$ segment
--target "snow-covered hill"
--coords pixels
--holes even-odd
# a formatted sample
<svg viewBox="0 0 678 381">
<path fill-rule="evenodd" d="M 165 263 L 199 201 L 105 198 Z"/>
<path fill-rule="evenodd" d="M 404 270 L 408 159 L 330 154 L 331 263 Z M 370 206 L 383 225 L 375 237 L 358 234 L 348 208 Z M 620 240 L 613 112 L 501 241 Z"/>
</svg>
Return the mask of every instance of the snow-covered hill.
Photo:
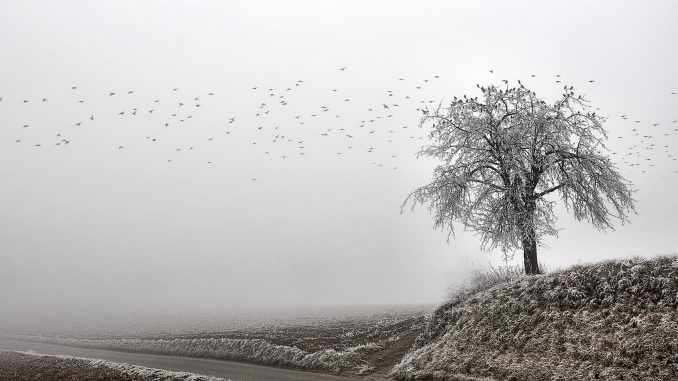
<svg viewBox="0 0 678 381">
<path fill-rule="evenodd" d="M 399 380 L 423 379 L 444 380 L 488 379 L 493 380 L 678 380 L 678 256 L 650 259 L 637 258 L 576 266 L 545 275 L 524 277 L 480 291 L 460 293 L 439 308 L 410 351 L 392 371 L 392 376 Z"/>
</svg>

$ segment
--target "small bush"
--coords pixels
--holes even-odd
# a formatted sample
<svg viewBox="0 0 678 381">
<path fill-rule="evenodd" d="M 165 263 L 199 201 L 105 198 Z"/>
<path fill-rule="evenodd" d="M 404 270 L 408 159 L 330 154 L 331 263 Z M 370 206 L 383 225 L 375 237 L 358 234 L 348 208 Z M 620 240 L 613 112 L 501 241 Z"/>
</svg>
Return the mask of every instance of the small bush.
<svg viewBox="0 0 678 381">
<path fill-rule="evenodd" d="M 491 265 L 487 268 L 473 270 L 470 276 L 462 286 L 458 286 L 448 289 L 448 300 L 450 301 L 486 290 L 498 284 L 507 283 L 525 276 L 522 266 L 518 265 L 508 265 L 494 267 Z"/>
</svg>

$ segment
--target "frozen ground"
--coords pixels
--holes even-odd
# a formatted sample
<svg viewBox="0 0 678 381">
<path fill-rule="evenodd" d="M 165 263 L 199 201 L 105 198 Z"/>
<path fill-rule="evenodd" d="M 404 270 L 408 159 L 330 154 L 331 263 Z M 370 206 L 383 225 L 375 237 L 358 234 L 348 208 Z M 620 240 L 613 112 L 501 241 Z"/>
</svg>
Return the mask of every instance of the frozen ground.
<svg viewBox="0 0 678 381">
<path fill-rule="evenodd" d="M 152 332 L 130 326 L 127 333 L 122 327 L 115 335 L 110 329 L 104 333 L 76 334 L 70 327 L 67 333 L 46 332 L 38 334 L 27 332 L 4 333 L 2 337 L 87 348 L 111 349 L 121 351 L 188 356 L 246 362 L 282 367 L 347 375 L 385 375 L 402 357 L 425 326 L 425 315 L 431 310 L 431 306 L 413 306 L 385 307 L 377 308 L 329 309 L 325 311 L 304 311 L 302 315 L 259 319 L 241 319 L 236 322 L 225 320 L 220 322 L 203 320 L 201 325 L 179 324 L 177 326 L 185 325 L 184 329 L 173 328 Z"/>
</svg>

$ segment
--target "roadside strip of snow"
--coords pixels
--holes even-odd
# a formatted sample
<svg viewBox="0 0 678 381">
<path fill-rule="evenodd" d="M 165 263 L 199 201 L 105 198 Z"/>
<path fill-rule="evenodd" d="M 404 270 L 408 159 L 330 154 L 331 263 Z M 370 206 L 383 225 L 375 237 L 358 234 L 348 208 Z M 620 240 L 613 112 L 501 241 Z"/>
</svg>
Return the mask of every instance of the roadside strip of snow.
<svg viewBox="0 0 678 381">
<path fill-rule="evenodd" d="M 123 373 L 132 377 L 142 377 L 146 378 L 151 377 L 176 380 L 189 381 L 233 381 L 233 380 L 216 377 L 202 375 L 186 372 L 169 371 L 155 368 L 151 368 L 135 365 L 123 363 L 118 363 L 105 360 L 61 355 L 51 355 L 38 353 L 34 351 L 16 351 L 0 350 L 0 352 L 12 352 L 37 357 L 52 357 L 66 359 L 83 361 L 94 367 L 107 367 Z"/>
<path fill-rule="evenodd" d="M 40 337 L 24 335 L 0 334 L 0 336 L 7 339 L 48 343 L 52 344 L 87 348 L 163 354 L 218 359 L 233 361 L 251 362 L 264 365 L 288 367 L 307 370 L 327 370 L 337 373 L 344 369 L 356 370 L 360 367 L 359 351 L 371 348 L 370 344 L 353 347 L 343 351 L 339 351 L 329 348 L 310 353 L 295 347 L 273 344 L 261 339 L 192 338 L 158 339 L 125 338 L 113 339 L 85 339 L 54 337 Z"/>
</svg>

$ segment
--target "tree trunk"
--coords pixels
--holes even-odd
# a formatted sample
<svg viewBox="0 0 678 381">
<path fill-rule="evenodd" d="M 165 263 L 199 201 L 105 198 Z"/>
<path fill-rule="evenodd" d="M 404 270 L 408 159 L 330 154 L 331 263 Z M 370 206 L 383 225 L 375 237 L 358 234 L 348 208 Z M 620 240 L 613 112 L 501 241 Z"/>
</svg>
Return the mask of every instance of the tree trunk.
<svg viewBox="0 0 678 381">
<path fill-rule="evenodd" d="M 522 241 L 524 254 L 524 267 L 526 275 L 531 275 L 540 274 L 541 272 L 539 268 L 537 257 L 537 246 L 536 241 L 534 236 L 534 232 L 531 234 L 526 234 Z"/>
</svg>

